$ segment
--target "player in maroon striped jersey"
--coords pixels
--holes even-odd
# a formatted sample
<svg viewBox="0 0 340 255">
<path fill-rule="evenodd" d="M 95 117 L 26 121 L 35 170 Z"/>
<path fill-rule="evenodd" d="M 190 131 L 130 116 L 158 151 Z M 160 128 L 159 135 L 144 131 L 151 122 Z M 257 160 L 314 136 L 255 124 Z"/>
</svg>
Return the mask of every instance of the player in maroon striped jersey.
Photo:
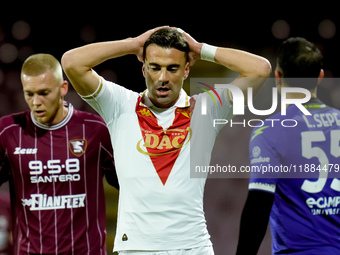
<svg viewBox="0 0 340 255">
<path fill-rule="evenodd" d="M 0 184 L 9 180 L 11 188 L 11 199 L 15 214 L 14 244 L 17 254 L 106 254 L 106 216 L 103 186 L 103 173 L 111 185 L 118 187 L 113 160 L 113 154 L 109 134 L 103 120 L 99 116 L 75 110 L 72 105 L 63 101 L 68 89 L 68 83 L 63 80 L 62 71 L 59 61 L 49 54 L 36 54 L 28 58 L 23 65 L 21 72 L 21 77 L 25 99 L 31 110 L 0 118 Z"/>
</svg>

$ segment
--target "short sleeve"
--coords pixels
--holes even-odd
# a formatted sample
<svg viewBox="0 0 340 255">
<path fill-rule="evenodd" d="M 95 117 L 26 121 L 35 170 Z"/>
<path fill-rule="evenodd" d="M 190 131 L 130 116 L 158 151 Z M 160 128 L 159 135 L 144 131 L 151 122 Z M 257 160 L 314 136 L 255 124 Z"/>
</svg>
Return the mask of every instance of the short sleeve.
<svg viewBox="0 0 340 255">
<path fill-rule="evenodd" d="M 132 97 L 137 97 L 138 93 L 132 91 L 112 82 L 108 81 L 101 77 L 99 85 L 97 89 L 93 94 L 86 96 L 81 96 L 83 100 L 87 102 L 91 107 L 95 109 L 108 125 L 122 112 L 122 108 L 125 102 L 129 100 Z"/>
<path fill-rule="evenodd" d="M 217 110 L 217 117 L 228 120 L 229 120 L 233 118 L 232 95 L 228 89 L 224 88 L 225 89 L 216 89 L 216 91 L 220 97 L 222 102 L 221 107 L 218 107 Z"/>
<path fill-rule="evenodd" d="M 229 120 L 233 118 L 233 113 L 232 98 L 231 94 L 228 89 L 224 88 L 217 88 L 219 89 L 210 90 L 203 93 L 200 93 L 193 96 L 196 102 L 195 105 L 195 110 L 200 117 L 201 115 L 201 119 L 208 118 L 217 133 L 222 129 Z"/>
</svg>

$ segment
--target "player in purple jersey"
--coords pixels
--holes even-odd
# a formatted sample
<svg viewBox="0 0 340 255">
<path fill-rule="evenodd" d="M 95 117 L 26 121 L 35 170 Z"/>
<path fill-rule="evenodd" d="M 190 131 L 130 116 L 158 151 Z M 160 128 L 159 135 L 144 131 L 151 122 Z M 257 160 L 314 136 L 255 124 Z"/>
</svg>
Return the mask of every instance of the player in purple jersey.
<svg viewBox="0 0 340 255">
<path fill-rule="evenodd" d="M 304 105 L 311 115 L 304 114 L 296 105 L 289 105 L 286 115 L 276 114 L 269 119 L 276 119 L 278 123 L 289 118 L 293 124 L 288 127 L 281 125 L 264 125 L 254 128 L 250 140 L 250 161 L 252 172 L 250 180 L 248 197 L 241 217 L 240 232 L 237 254 L 256 254 L 264 237 L 269 218 L 272 236 L 272 254 L 297 254 L 301 255 L 340 254 L 340 182 L 339 177 L 340 153 L 340 111 L 325 105 L 317 97 L 317 85 L 324 75 L 322 68 L 322 56 L 319 50 L 311 43 L 303 38 L 290 38 L 282 44 L 278 52 L 277 67 L 275 72 L 276 82 L 279 91 L 284 87 L 302 87 L 309 90 L 311 94 L 311 100 Z M 296 77 L 306 77 L 309 79 L 300 79 Z M 297 93 L 294 98 L 299 98 Z"/>
<path fill-rule="evenodd" d="M 25 99 L 31 110 L 0 118 L 0 185 L 9 179 L 11 190 L 11 197 L 15 221 L 14 238 L 15 254 L 106 254 L 106 216 L 103 183 L 103 173 L 111 185 L 118 187 L 114 166 L 109 134 L 101 117 L 91 114 L 75 110 L 72 105 L 63 101 L 68 89 L 68 83 L 63 80 L 62 71 L 59 61 L 49 54 L 38 54 L 30 56 L 24 63 L 21 72 L 21 77 Z"/>
</svg>

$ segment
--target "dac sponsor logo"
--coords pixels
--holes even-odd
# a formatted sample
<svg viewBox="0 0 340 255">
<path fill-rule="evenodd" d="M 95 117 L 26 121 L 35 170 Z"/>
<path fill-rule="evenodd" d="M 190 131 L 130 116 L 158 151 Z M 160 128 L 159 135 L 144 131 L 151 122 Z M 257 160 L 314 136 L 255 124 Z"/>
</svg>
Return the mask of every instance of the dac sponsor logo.
<svg viewBox="0 0 340 255">
<path fill-rule="evenodd" d="M 147 151 L 141 147 L 142 139 L 137 143 L 137 150 L 141 153 L 147 155 L 153 156 L 157 156 L 172 153 L 179 150 L 186 145 L 190 141 L 191 137 L 191 128 L 185 129 L 169 129 L 160 134 L 150 133 L 146 133 L 144 142 L 143 147 L 151 149 L 156 149 L 161 150 L 165 149 L 168 151 L 156 153 L 152 153 Z M 187 131 L 189 132 L 189 136 L 186 142 L 185 141 L 186 138 L 185 133 Z"/>
</svg>

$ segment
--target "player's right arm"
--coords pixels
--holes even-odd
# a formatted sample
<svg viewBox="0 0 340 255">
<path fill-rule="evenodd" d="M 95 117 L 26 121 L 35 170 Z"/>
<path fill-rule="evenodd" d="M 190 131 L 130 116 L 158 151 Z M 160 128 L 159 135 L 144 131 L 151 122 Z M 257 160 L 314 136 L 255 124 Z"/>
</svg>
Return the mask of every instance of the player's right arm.
<svg viewBox="0 0 340 255">
<path fill-rule="evenodd" d="M 275 173 L 274 174 L 270 174 L 261 170 L 261 166 L 266 166 L 266 164 L 276 165 L 280 165 L 280 157 L 275 149 L 270 135 L 272 130 L 268 125 L 263 127 L 258 127 L 253 129 L 249 144 L 249 149 L 250 165 L 255 168 L 251 173 L 248 189 L 249 187 L 248 195 L 241 215 L 239 236 L 236 255 L 241 255 L 245 254 L 250 255 L 256 255 L 260 247 L 266 232 L 271 211 L 275 196 L 276 184 L 279 175 Z M 262 162 L 261 158 L 265 158 L 267 162 Z"/>
<path fill-rule="evenodd" d="M 108 42 L 103 42 L 86 45 L 82 47 L 76 48 L 69 51 L 64 54 L 61 60 L 62 65 L 64 70 L 70 81 L 76 90 L 79 94 L 84 96 L 89 95 L 96 91 L 100 81 L 100 77 L 92 68 L 107 60 L 112 58 L 116 58 L 122 56 L 132 53 L 134 49 L 133 40 L 129 39 L 124 40 Z"/>
<path fill-rule="evenodd" d="M 142 61 L 143 47 L 145 42 L 149 36 L 158 28 L 152 29 L 135 38 L 129 38 L 122 40 L 103 42 L 90 44 L 67 51 L 62 57 L 61 62 L 64 70 L 70 81 L 78 93 L 83 96 L 89 95 L 95 92 L 100 82 L 100 77 L 93 69 L 93 68 L 109 59 L 117 58 L 123 56 L 131 54 L 137 55 L 138 59 Z"/>
<path fill-rule="evenodd" d="M 6 125 L 4 125 L 4 120 L 2 119 L 4 118 L 0 119 L 0 186 L 4 183 L 9 180 L 10 169 L 10 165 L 7 157 L 6 148 L 4 139 L 6 136 L 4 129 L 6 128 Z"/>
<path fill-rule="evenodd" d="M 5 155 L 1 153 L 0 158 L 0 186 L 4 183 L 8 181 L 9 179 L 9 171 L 10 167 L 8 159 L 5 156 Z"/>
<path fill-rule="evenodd" d="M 241 217 L 240 226 L 239 236 L 237 248 L 236 255 L 255 255 L 257 254 L 266 232 L 271 210 L 274 199 L 274 195 L 275 194 L 259 190 L 249 190 L 246 202 L 243 209 Z"/>
</svg>

